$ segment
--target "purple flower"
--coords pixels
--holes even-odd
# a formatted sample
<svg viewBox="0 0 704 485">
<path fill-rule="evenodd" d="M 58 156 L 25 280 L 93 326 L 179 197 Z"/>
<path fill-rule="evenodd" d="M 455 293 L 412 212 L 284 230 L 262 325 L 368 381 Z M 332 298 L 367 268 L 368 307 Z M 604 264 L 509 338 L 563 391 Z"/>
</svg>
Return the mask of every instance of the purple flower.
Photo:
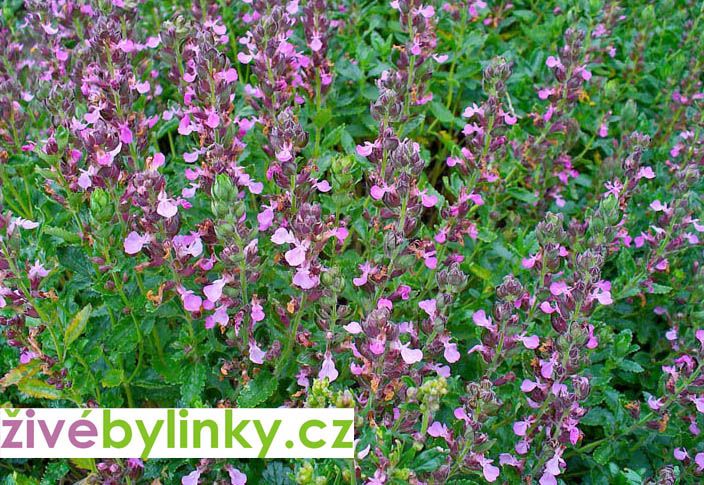
<svg viewBox="0 0 704 485">
<path fill-rule="evenodd" d="M 325 352 L 323 363 L 320 371 L 318 375 L 319 379 L 327 378 L 331 382 L 335 381 L 339 374 L 336 368 L 331 352 L 329 350 Z"/>
<path fill-rule="evenodd" d="M 124 249 L 127 254 L 132 255 L 139 253 L 145 245 L 149 242 L 150 238 L 148 235 L 140 236 L 137 232 L 133 231 L 124 239 Z"/>
</svg>

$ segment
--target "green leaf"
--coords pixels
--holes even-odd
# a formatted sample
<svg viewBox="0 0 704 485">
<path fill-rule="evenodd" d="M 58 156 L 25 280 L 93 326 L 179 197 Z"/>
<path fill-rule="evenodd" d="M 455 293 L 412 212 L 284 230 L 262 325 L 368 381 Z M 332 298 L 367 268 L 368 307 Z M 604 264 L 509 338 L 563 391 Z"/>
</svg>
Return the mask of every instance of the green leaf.
<svg viewBox="0 0 704 485">
<path fill-rule="evenodd" d="M 45 233 L 58 238 L 67 243 L 72 244 L 81 242 L 81 238 L 76 234 L 63 228 L 50 226 L 45 226 L 43 229 Z"/>
<path fill-rule="evenodd" d="M 644 371 L 644 369 L 641 365 L 634 361 L 627 360 L 623 360 L 619 365 L 620 369 L 627 372 L 640 373 Z"/>
<path fill-rule="evenodd" d="M 66 349 L 83 333 L 85 329 L 92 310 L 91 304 L 88 304 L 74 316 L 65 331 L 64 340 L 64 345 Z"/>
<path fill-rule="evenodd" d="M 442 104 L 436 101 L 430 102 L 430 107 L 431 111 L 436 118 L 442 123 L 449 124 L 453 122 L 455 118 L 453 113 Z"/>
<path fill-rule="evenodd" d="M 291 469 L 287 468 L 280 462 L 272 462 L 267 466 L 262 475 L 262 483 L 266 483 L 268 485 L 293 485 L 294 483 L 289 476 Z"/>
<path fill-rule="evenodd" d="M 529 204 L 534 204 L 538 201 L 538 197 L 534 193 L 527 190 L 523 188 L 517 187 L 511 187 L 505 190 L 511 197 Z"/>
<path fill-rule="evenodd" d="M 117 369 L 111 369 L 104 373 L 101 383 L 105 387 L 109 388 L 118 386 L 123 383 L 124 375 L 124 371 Z"/>
<path fill-rule="evenodd" d="M 445 462 L 446 456 L 445 452 L 440 449 L 432 448 L 423 452 L 415 458 L 412 466 L 417 473 L 432 472 L 436 470 Z"/>
<path fill-rule="evenodd" d="M 21 381 L 18 385 L 18 389 L 23 393 L 29 396 L 40 399 L 58 400 L 62 398 L 62 392 L 55 387 L 35 378 L 32 378 Z"/>
<path fill-rule="evenodd" d="M 26 364 L 21 364 L 9 371 L 0 381 L 0 389 L 4 389 L 9 386 L 18 384 L 22 381 L 35 375 L 40 371 L 41 363 L 38 359 L 35 359 Z"/>
<path fill-rule="evenodd" d="M 614 421 L 614 417 L 612 413 L 606 409 L 599 407 L 591 408 L 588 413 L 582 418 L 581 423 L 587 426 L 602 426 L 604 427 L 613 425 Z"/>
<path fill-rule="evenodd" d="M 244 408 L 251 408 L 256 407 L 267 400 L 273 394 L 277 388 L 278 383 L 268 371 L 263 371 L 247 384 L 242 390 L 237 399 L 238 406 Z"/>
<path fill-rule="evenodd" d="M 604 443 L 595 449 L 592 456 L 597 463 L 601 465 L 606 465 L 609 461 L 612 455 L 613 451 L 610 443 Z"/>
<path fill-rule="evenodd" d="M 317 112 L 313 117 L 313 122 L 314 126 L 321 129 L 325 127 L 329 123 L 333 116 L 330 108 L 324 108 Z"/>
<path fill-rule="evenodd" d="M 78 468 L 85 470 L 96 470 L 95 463 L 95 459 L 91 458 L 74 458 L 69 461 Z"/>
<path fill-rule="evenodd" d="M 482 267 L 477 264 L 473 263 L 470 267 L 470 271 L 474 274 L 481 279 L 485 281 L 490 281 L 492 276 L 492 272 L 486 268 Z"/>
<path fill-rule="evenodd" d="M 186 369 L 182 376 L 182 380 L 183 384 L 181 388 L 181 401 L 185 406 L 189 406 L 200 397 L 205 385 L 206 375 L 206 370 L 205 366 L 202 362 L 198 362 L 191 367 Z"/>
<path fill-rule="evenodd" d="M 48 463 L 41 480 L 40 485 L 55 485 L 62 482 L 62 480 L 70 470 L 69 466 L 65 460 L 55 461 Z"/>
<path fill-rule="evenodd" d="M 652 287 L 652 291 L 649 293 L 656 294 L 666 294 L 671 292 L 672 288 L 668 286 L 662 285 L 653 282 Z"/>
<path fill-rule="evenodd" d="M 336 145 L 341 141 L 344 129 L 345 129 L 345 125 L 341 124 L 328 133 L 323 139 L 322 144 L 323 148 L 330 148 Z"/>
</svg>

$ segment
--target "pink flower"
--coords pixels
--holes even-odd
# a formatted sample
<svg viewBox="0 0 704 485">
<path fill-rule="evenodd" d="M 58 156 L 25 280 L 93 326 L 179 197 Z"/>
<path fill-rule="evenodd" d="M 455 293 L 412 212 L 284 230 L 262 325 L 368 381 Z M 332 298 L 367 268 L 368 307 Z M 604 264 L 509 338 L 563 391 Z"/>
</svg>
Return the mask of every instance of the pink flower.
<svg viewBox="0 0 704 485">
<path fill-rule="evenodd" d="M 157 208 L 157 213 L 163 217 L 169 219 L 177 214 L 178 210 L 178 206 L 173 199 L 169 198 L 164 191 L 161 191 L 158 197 L 159 202 Z"/>
<path fill-rule="evenodd" d="M 539 346 L 540 342 L 539 338 L 536 334 L 532 336 L 526 337 L 525 336 L 519 337 L 519 339 L 527 349 L 535 349 Z"/>
<path fill-rule="evenodd" d="M 264 313 L 262 305 L 257 301 L 253 299 L 251 309 L 250 315 L 253 322 L 258 322 L 262 321 L 265 317 L 265 313 Z"/>
<path fill-rule="evenodd" d="M 693 396 L 689 399 L 694 403 L 696 408 L 698 412 L 703 413 L 704 413 L 704 395 L 696 397 Z"/>
<path fill-rule="evenodd" d="M 472 316 L 473 321 L 477 326 L 489 329 L 489 330 L 493 331 L 495 328 L 490 317 L 488 317 L 483 309 L 479 309 L 481 310 L 476 311 Z"/>
<path fill-rule="evenodd" d="M 444 437 L 444 438 L 449 436 L 449 432 L 448 428 L 445 424 L 435 421 L 428 427 L 427 432 L 429 436 L 436 437 Z"/>
<path fill-rule="evenodd" d="M 320 34 L 317 33 L 312 36 L 312 39 L 310 43 L 310 47 L 313 52 L 319 52 L 323 45 L 320 39 Z"/>
<path fill-rule="evenodd" d="M 550 88 L 543 88 L 538 91 L 538 95 L 539 99 L 543 100 L 548 99 L 548 98 L 553 92 L 554 91 Z"/>
<path fill-rule="evenodd" d="M 435 15 L 435 11 L 433 6 L 432 5 L 428 5 L 426 6 L 422 6 L 418 9 L 418 13 L 425 18 L 431 18 Z"/>
<path fill-rule="evenodd" d="M 225 327 L 229 321 L 229 317 L 227 313 L 227 307 L 223 306 L 219 306 L 212 315 L 208 315 L 205 320 L 205 328 L 210 329 L 214 328 L 216 324 L 220 325 L 221 327 Z"/>
<path fill-rule="evenodd" d="M 122 141 L 112 150 L 107 152 L 101 149 L 96 150 L 96 159 L 98 164 L 102 166 L 111 166 L 115 158 L 120 152 L 122 149 Z"/>
<path fill-rule="evenodd" d="M 133 231 L 124 239 L 124 249 L 127 254 L 132 255 L 139 253 L 142 250 L 143 246 L 149 242 L 149 235 L 140 236 L 137 232 Z"/>
<path fill-rule="evenodd" d="M 564 466 L 566 464 L 562 458 L 562 449 L 558 448 L 552 458 L 546 462 L 545 469 L 545 473 L 554 476 L 561 474 L 561 466 Z"/>
<path fill-rule="evenodd" d="M 136 89 L 139 94 L 146 94 L 150 89 L 150 84 L 147 80 L 143 82 L 139 82 L 135 83 L 135 91 Z"/>
<path fill-rule="evenodd" d="M 363 330 L 361 326 L 358 322 L 354 321 L 342 327 L 348 332 L 354 335 L 362 333 Z"/>
<path fill-rule="evenodd" d="M 182 477 L 181 482 L 182 485 L 198 485 L 199 480 L 201 473 L 198 469 L 197 469 L 192 472 L 186 476 Z"/>
<path fill-rule="evenodd" d="M 553 56 L 549 56 L 546 61 L 546 65 L 550 68 L 556 68 L 559 70 L 564 70 L 564 66 L 563 65 L 559 59 Z"/>
<path fill-rule="evenodd" d="M 608 136 L 608 126 L 606 123 L 602 123 L 599 128 L 598 133 L 599 137 L 604 138 Z"/>
<path fill-rule="evenodd" d="M 445 360 L 449 363 L 454 363 L 458 361 L 461 356 L 457 348 L 457 343 L 451 343 L 449 337 L 445 337 L 440 339 L 443 344 L 444 348 L 444 356 Z"/>
<path fill-rule="evenodd" d="M 263 364 L 267 352 L 264 351 L 258 346 L 256 341 L 252 340 L 249 343 L 249 357 L 250 361 L 254 363 L 259 365 Z"/>
<path fill-rule="evenodd" d="M 210 112 L 206 120 L 205 124 L 211 128 L 217 128 L 220 124 L 220 119 L 219 115 L 215 112 Z"/>
<path fill-rule="evenodd" d="M 202 303 L 202 299 L 192 291 L 188 290 L 187 291 L 183 290 L 181 293 L 181 297 L 184 309 L 190 312 L 196 312 L 200 310 Z"/>
<path fill-rule="evenodd" d="M 272 224 L 274 219 L 274 213 L 272 209 L 267 207 L 266 209 L 257 215 L 257 219 L 259 226 L 258 228 L 260 232 L 266 231 Z"/>
<path fill-rule="evenodd" d="M 529 427 L 532 425 L 532 421 L 529 417 L 529 419 L 522 421 L 518 421 L 514 422 L 513 427 L 513 431 L 516 436 L 525 436 Z"/>
<path fill-rule="evenodd" d="M 28 276 L 30 280 L 39 280 L 47 276 L 49 273 L 44 267 L 40 261 L 36 260 L 34 264 L 30 267 L 28 272 Z"/>
<path fill-rule="evenodd" d="M 592 293 L 591 298 L 597 300 L 600 304 L 605 305 L 609 305 L 613 303 L 611 292 L 608 290 L 604 290 L 603 288 L 597 287 Z"/>
<path fill-rule="evenodd" d="M 20 359 L 19 359 L 21 364 L 27 364 L 32 360 L 38 356 L 35 352 L 27 350 L 23 350 L 20 355 Z"/>
<path fill-rule="evenodd" d="M 148 164 L 148 169 L 154 171 L 165 164 L 165 157 L 162 152 L 157 152 L 151 157 L 151 161 Z"/>
<path fill-rule="evenodd" d="M 657 212 L 663 211 L 667 211 L 668 210 L 668 206 L 666 204 L 662 204 L 660 200 L 655 200 L 650 204 L 650 208 Z"/>
<path fill-rule="evenodd" d="M 466 107 L 464 111 L 463 112 L 462 116 L 466 118 L 470 118 L 477 114 L 480 116 L 484 116 L 484 111 L 482 107 L 477 107 L 476 103 L 475 103 L 470 107 Z"/>
<path fill-rule="evenodd" d="M 429 317 L 434 318 L 437 313 L 436 299 L 430 299 L 428 300 L 424 300 L 419 302 L 418 306 L 427 313 Z"/>
<path fill-rule="evenodd" d="M 296 244 L 296 246 L 285 253 L 285 258 L 289 265 L 296 267 L 301 265 L 305 262 L 306 256 L 306 252 L 308 244 L 306 240 L 300 244 Z"/>
<path fill-rule="evenodd" d="M 236 468 L 229 464 L 228 463 L 225 467 L 228 472 L 230 479 L 231 485 L 246 485 L 247 480 L 247 476 Z"/>
<path fill-rule="evenodd" d="M 499 456 L 499 461 L 500 465 L 504 466 L 505 465 L 516 467 L 520 467 L 521 466 L 521 462 L 512 455 L 508 453 L 501 453 Z"/>
<path fill-rule="evenodd" d="M 185 115 L 180 121 L 178 129 L 178 134 L 185 136 L 190 135 L 195 129 L 191 124 L 189 115 Z"/>
<path fill-rule="evenodd" d="M 356 148 L 356 152 L 361 156 L 365 157 L 369 156 L 372 152 L 376 145 L 368 141 L 361 145 L 357 145 Z"/>
<path fill-rule="evenodd" d="M 129 144 L 132 143 L 133 139 L 133 134 L 128 125 L 128 124 L 124 123 L 126 124 L 121 124 L 119 128 L 119 137 L 121 142 L 125 144 Z"/>
<path fill-rule="evenodd" d="M 421 197 L 422 205 L 427 208 L 429 208 L 433 207 L 437 204 L 438 200 L 438 198 L 434 195 L 427 195 L 427 191 L 425 190 L 418 193 Z"/>
<path fill-rule="evenodd" d="M 274 233 L 271 238 L 272 242 L 278 245 L 295 243 L 295 238 L 292 233 L 288 230 L 280 226 Z"/>
<path fill-rule="evenodd" d="M 225 278 L 214 280 L 211 284 L 204 287 L 203 292 L 209 301 L 215 303 L 221 298 L 223 289 L 227 282 Z"/>
<path fill-rule="evenodd" d="M 183 154 L 184 161 L 187 163 L 193 163 L 197 161 L 200 153 L 199 150 L 196 150 L 192 152 L 187 152 Z"/>
<path fill-rule="evenodd" d="M 694 459 L 697 469 L 698 473 L 704 471 L 704 452 L 701 452 L 696 455 Z"/>
<path fill-rule="evenodd" d="M 318 375 L 319 379 L 328 378 L 329 382 L 332 382 L 336 380 L 339 374 L 335 366 L 332 356 L 331 352 L 329 350 L 325 352 L 323 364 L 320 371 Z"/>
<path fill-rule="evenodd" d="M 401 345 L 401 354 L 402 358 L 406 364 L 411 365 L 418 362 L 422 360 L 423 356 L 422 350 L 418 349 L 410 349 L 410 343 Z"/>
<path fill-rule="evenodd" d="M 292 280 L 293 284 L 301 288 L 306 290 L 311 289 L 315 287 L 319 284 L 320 280 L 319 275 L 312 275 L 307 267 L 299 267 L 297 271 Z"/>
<path fill-rule="evenodd" d="M 570 294 L 570 289 L 564 281 L 552 282 L 550 286 L 550 291 L 554 296 L 558 296 L 564 294 Z"/>
<path fill-rule="evenodd" d="M 522 259 L 522 266 L 527 269 L 530 269 L 534 267 L 536 262 L 541 260 L 539 253 Z"/>
<path fill-rule="evenodd" d="M 373 199 L 378 200 L 382 199 L 385 194 L 393 191 L 393 188 L 388 186 L 380 187 L 376 184 L 372 186 L 370 190 L 370 194 Z"/>
<path fill-rule="evenodd" d="M 481 454 L 476 456 L 478 462 L 482 468 L 483 475 L 485 479 L 489 482 L 494 482 L 498 477 L 500 473 L 500 469 L 492 464 L 494 460 L 486 459 L 483 454 Z"/>
<path fill-rule="evenodd" d="M 664 402 L 662 402 L 663 398 L 656 399 L 654 396 L 650 396 L 649 398 L 648 396 L 647 402 L 648 406 L 654 411 L 658 411 L 663 406 Z"/>
<path fill-rule="evenodd" d="M 362 276 L 353 278 L 353 284 L 356 286 L 361 286 L 365 285 L 368 281 L 368 276 L 372 269 L 371 263 L 367 262 L 359 266 L 359 268 L 362 272 Z"/>
<path fill-rule="evenodd" d="M 685 448 L 675 448 L 673 454 L 675 459 L 682 461 L 689 457 L 689 456 Z"/>
</svg>

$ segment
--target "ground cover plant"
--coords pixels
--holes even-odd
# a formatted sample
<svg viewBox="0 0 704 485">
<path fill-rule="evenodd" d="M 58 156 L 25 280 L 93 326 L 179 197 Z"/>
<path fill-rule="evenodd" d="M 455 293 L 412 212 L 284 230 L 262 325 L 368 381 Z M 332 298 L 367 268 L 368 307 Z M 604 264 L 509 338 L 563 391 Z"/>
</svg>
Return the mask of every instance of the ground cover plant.
<svg viewBox="0 0 704 485">
<path fill-rule="evenodd" d="M 704 478 L 704 286 L 701 170 L 704 162 L 703 3 L 695 1 L 503 1 L 199 0 L 5 0 L 0 31 L 0 384 L 3 405 L 79 407 L 355 407 L 356 460 L 0 460 L 2 483 L 364 484 L 575 483 L 605 484 L 700 483 Z"/>
</svg>

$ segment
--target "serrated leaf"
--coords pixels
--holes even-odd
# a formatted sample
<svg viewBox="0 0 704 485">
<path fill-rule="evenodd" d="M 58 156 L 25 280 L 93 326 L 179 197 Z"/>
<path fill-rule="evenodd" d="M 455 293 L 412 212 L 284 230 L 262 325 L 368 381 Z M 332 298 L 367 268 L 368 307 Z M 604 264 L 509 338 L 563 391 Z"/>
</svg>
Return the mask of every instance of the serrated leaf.
<svg viewBox="0 0 704 485">
<path fill-rule="evenodd" d="M 345 124 L 341 124 L 328 133 L 323 139 L 322 144 L 323 148 L 330 148 L 340 143 L 345 128 Z"/>
<path fill-rule="evenodd" d="M 477 264 L 472 264 L 470 267 L 470 271 L 474 274 L 481 279 L 485 281 L 490 281 L 492 276 L 491 271 Z"/>
<path fill-rule="evenodd" d="M 123 381 L 124 377 L 124 371 L 117 369 L 109 369 L 104 375 L 101 381 L 102 385 L 107 388 L 119 386 Z"/>
<path fill-rule="evenodd" d="M 78 468 L 85 470 L 95 470 L 95 460 L 92 458 L 74 458 L 69 461 Z"/>
<path fill-rule="evenodd" d="M 272 485 L 293 485 L 294 483 L 289 476 L 291 470 L 287 468 L 280 462 L 272 462 L 267 466 L 262 475 L 263 484 Z"/>
<path fill-rule="evenodd" d="M 321 129 L 325 127 L 329 123 L 333 116 L 332 111 L 328 108 L 324 108 L 317 112 L 313 117 L 313 122 L 314 126 Z"/>
<path fill-rule="evenodd" d="M 654 283 L 653 282 L 652 287 L 650 293 L 655 294 L 666 294 L 671 292 L 672 288 L 668 286 Z"/>
<path fill-rule="evenodd" d="M 28 477 L 25 475 L 16 472 L 12 474 L 11 481 L 9 475 L 6 483 L 14 485 L 36 485 L 39 483 L 37 479 Z"/>
<path fill-rule="evenodd" d="M 442 104 L 436 101 L 430 102 L 430 109 L 433 114 L 440 122 L 448 124 L 453 122 L 455 117 L 453 113 Z"/>
<path fill-rule="evenodd" d="M 522 188 L 518 187 L 511 187 L 505 190 L 512 198 L 525 202 L 529 204 L 534 204 L 538 201 L 538 197 L 534 193 Z"/>
<path fill-rule="evenodd" d="M 81 239 L 78 235 L 72 232 L 62 228 L 50 226 L 46 226 L 42 229 L 45 233 L 58 238 L 62 240 L 67 243 L 80 243 Z"/>
<path fill-rule="evenodd" d="M 205 385 L 206 375 L 206 368 L 202 362 L 199 362 L 189 368 L 187 368 L 183 374 L 182 380 L 183 384 L 181 388 L 181 401 L 187 406 L 192 404 L 196 398 L 200 397 Z"/>
<path fill-rule="evenodd" d="M 65 348 L 68 348 L 85 330 L 92 308 L 91 304 L 88 304 L 74 316 L 65 331 L 64 340 Z"/>
<path fill-rule="evenodd" d="M 604 443 L 595 449 L 592 456 L 596 462 L 603 466 L 608 463 L 613 453 L 612 448 L 610 443 Z"/>
<path fill-rule="evenodd" d="M 641 365 L 634 361 L 624 360 L 619 364 L 619 368 L 624 371 L 629 372 L 636 373 L 640 373 L 644 371 L 644 369 Z"/>
<path fill-rule="evenodd" d="M 590 409 L 588 413 L 582 418 L 581 423 L 587 426 L 602 426 L 604 427 L 613 425 L 614 421 L 614 418 L 612 413 L 606 409 L 598 407 Z"/>
<path fill-rule="evenodd" d="M 67 463 L 63 460 L 59 461 L 50 462 L 47 466 L 42 477 L 40 484 L 43 485 L 55 485 L 61 482 L 61 481 L 66 475 L 69 472 L 70 468 Z"/>
<path fill-rule="evenodd" d="M 423 452 L 414 459 L 412 466 L 417 473 L 421 473 L 432 472 L 436 470 L 445 462 L 446 456 L 445 452 L 436 448 L 431 448 Z"/>
<path fill-rule="evenodd" d="M 21 364 L 7 372 L 4 377 L 0 381 L 0 388 L 3 389 L 12 385 L 15 385 L 19 383 L 23 380 L 31 377 L 35 375 L 40 371 L 41 365 L 39 360 L 35 359 L 26 364 Z"/>
<path fill-rule="evenodd" d="M 277 382 L 268 371 L 263 371 L 243 388 L 237 399 L 238 406 L 244 408 L 253 408 L 264 402 L 273 394 L 277 387 Z"/>
<path fill-rule="evenodd" d="M 34 398 L 56 400 L 62 398 L 62 392 L 55 387 L 35 378 L 23 380 L 18 384 L 18 389 L 23 393 Z"/>
</svg>

